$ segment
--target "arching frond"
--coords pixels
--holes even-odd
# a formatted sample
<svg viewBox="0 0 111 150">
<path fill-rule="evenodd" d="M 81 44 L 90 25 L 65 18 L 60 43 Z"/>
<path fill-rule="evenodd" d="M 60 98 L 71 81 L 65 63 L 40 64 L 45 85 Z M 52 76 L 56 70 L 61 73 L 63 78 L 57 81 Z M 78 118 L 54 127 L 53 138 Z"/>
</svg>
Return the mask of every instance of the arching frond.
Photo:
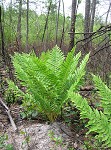
<svg viewBox="0 0 111 150">
<path fill-rule="evenodd" d="M 105 112 L 98 111 L 97 109 L 93 109 L 89 106 L 88 101 L 79 94 L 74 92 L 70 89 L 68 93 L 68 97 L 72 99 L 71 100 L 77 108 L 79 111 L 80 109 L 80 115 L 81 119 L 83 119 L 87 118 L 89 120 L 87 125 L 86 126 L 90 130 L 86 133 L 89 134 L 90 132 L 94 132 L 98 134 L 96 136 L 95 138 L 99 140 L 103 145 L 104 148 L 111 148 L 111 118 L 110 113 L 111 115 L 111 109 L 107 111 L 107 108 L 109 108 L 110 100 L 110 89 L 104 84 L 100 78 L 101 77 L 93 76 L 93 79 L 95 83 L 95 85 L 99 90 L 98 92 L 101 97 L 102 95 L 102 105 L 105 110 L 103 111 Z M 108 98 L 109 95 L 109 100 Z M 108 114 L 109 112 L 109 116 Z"/>
<path fill-rule="evenodd" d="M 106 86 L 108 85 L 104 85 L 106 84 L 102 81 L 100 77 L 93 75 L 93 79 L 95 86 L 98 90 L 98 93 L 101 98 L 101 105 L 104 109 L 104 114 L 107 114 L 111 119 L 111 90 Z"/>
</svg>

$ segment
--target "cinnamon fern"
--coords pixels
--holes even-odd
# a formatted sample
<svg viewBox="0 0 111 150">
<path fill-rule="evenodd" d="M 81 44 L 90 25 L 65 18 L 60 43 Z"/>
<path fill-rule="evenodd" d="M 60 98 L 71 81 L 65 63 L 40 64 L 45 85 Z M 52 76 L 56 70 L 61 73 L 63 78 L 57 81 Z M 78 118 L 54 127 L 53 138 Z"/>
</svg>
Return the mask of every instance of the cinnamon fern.
<svg viewBox="0 0 111 150">
<path fill-rule="evenodd" d="M 66 58 L 62 52 L 59 48 L 59 47 L 55 46 L 52 50 L 45 52 L 42 53 L 40 57 L 35 57 L 37 56 L 33 53 L 27 54 L 23 53 L 21 54 L 17 53 L 12 57 L 12 61 L 15 69 L 15 74 L 18 79 L 19 80 L 21 85 L 26 87 L 26 91 L 25 92 L 21 91 L 20 93 L 20 89 L 16 86 L 18 85 L 14 86 L 14 82 L 13 85 L 11 80 L 9 83 L 9 88 L 15 90 L 17 95 L 17 90 L 19 94 L 19 96 L 22 95 L 23 99 L 25 96 L 25 103 L 28 103 L 30 108 L 30 104 L 35 106 L 33 108 L 40 112 L 44 113 L 49 119 L 50 121 L 54 121 L 60 113 L 61 111 L 61 107 L 62 107 L 64 103 L 68 101 L 68 90 L 72 87 L 73 91 L 77 91 L 82 84 L 83 82 L 83 78 L 85 74 L 85 67 L 89 57 L 88 53 L 83 59 L 81 63 L 79 63 L 79 60 L 81 56 L 81 55 L 80 51 L 77 55 L 74 55 L 74 49 L 70 52 L 68 54 Z M 23 102 L 24 104 L 24 99 Z M 30 103 L 27 102 L 29 101 Z"/>
</svg>

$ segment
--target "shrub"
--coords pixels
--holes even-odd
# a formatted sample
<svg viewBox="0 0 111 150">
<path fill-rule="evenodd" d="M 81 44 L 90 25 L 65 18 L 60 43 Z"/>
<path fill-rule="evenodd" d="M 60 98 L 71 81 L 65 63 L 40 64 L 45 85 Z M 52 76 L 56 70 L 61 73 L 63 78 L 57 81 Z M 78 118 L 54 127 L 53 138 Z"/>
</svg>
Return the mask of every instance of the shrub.
<svg viewBox="0 0 111 150">
<path fill-rule="evenodd" d="M 12 58 L 13 63 L 15 70 L 15 74 L 21 85 L 26 87 L 26 91 L 24 92 L 19 89 L 12 81 L 8 81 L 9 85 L 9 88 L 14 90 L 18 96 L 22 96 L 24 100 L 23 101 L 23 106 L 24 106 L 28 105 L 28 109 L 35 109 L 39 112 L 43 113 L 48 117 L 50 121 L 54 121 L 60 113 L 61 111 L 61 107 L 62 107 L 64 103 L 68 101 L 68 89 L 72 90 L 77 91 L 82 83 L 83 83 L 83 78 L 85 74 L 85 67 L 89 57 L 89 54 L 86 55 L 80 64 L 78 64 L 80 56 L 81 56 L 81 52 L 74 56 L 74 49 L 70 52 L 68 54 L 66 58 L 65 57 L 61 51 L 56 45 L 51 51 L 43 52 L 39 58 L 33 53 L 29 54 L 21 53 L 23 54 L 15 53 L 15 54 Z"/>
</svg>

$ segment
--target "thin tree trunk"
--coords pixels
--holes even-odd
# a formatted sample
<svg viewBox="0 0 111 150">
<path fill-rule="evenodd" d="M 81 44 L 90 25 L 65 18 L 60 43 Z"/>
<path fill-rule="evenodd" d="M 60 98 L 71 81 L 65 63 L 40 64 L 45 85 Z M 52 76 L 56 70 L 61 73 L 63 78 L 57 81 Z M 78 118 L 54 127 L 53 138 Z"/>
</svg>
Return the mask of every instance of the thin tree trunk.
<svg viewBox="0 0 111 150">
<path fill-rule="evenodd" d="M 1 51 L 2 59 L 6 67 L 7 65 L 9 72 L 9 77 L 12 81 L 14 78 L 13 77 L 11 65 L 11 60 L 7 50 L 5 47 L 5 43 L 4 40 L 5 42 L 4 35 L 4 25 L 3 27 L 4 19 L 4 15 L 2 15 L 3 13 L 2 14 L 2 9 L 0 5 L 0 27 L 1 41 Z"/>
<path fill-rule="evenodd" d="M 84 29 L 84 33 L 88 33 L 89 33 L 90 29 L 90 0 L 86 0 L 85 7 L 85 18 Z M 86 35 L 87 34 L 85 34 L 85 35 Z"/>
<path fill-rule="evenodd" d="M 71 25 L 70 34 L 70 38 L 69 49 L 67 50 L 71 51 L 74 46 L 75 32 L 75 24 L 76 20 L 77 8 L 77 0 L 72 0 L 72 6 L 71 19 Z"/>
<path fill-rule="evenodd" d="M 21 22 L 22 8 L 22 0 L 20 0 L 19 3 L 19 11 L 18 18 L 17 31 L 17 39 L 18 51 L 22 50 L 21 49 Z"/>
<path fill-rule="evenodd" d="M 63 6 L 63 18 L 64 16 L 63 25 L 62 34 L 60 44 L 60 49 L 62 46 L 62 44 L 64 40 L 64 34 L 65 30 L 64 32 L 65 26 L 65 11 L 64 4 L 64 0 L 62 0 Z"/>
<path fill-rule="evenodd" d="M 109 79 L 108 75 L 106 71 L 106 65 L 108 57 L 110 57 L 110 33 L 107 32 L 104 34 L 105 38 L 105 45 L 107 48 L 106 47 L 106 52 L 104 57 L 103 68 L 102 66 L 103 70 L 103 76 L 102 76 L 105 82 L 106 81 L 108 85 L 109 83 Z M 108 20 L 108 18 L 111 8 L 111 3 L 110 1 L 107 13 L 105 23 L 107 27 Z"/>
<path fill-rule="evenodd" d="M 59 19 L 60 8 L 61 0 L 59 0 L 59 4 L 57 13 L 56 18 L 56 45 L 58 42 L 58 38 L 57 40 L 58 32 Z"/>
<path fill-rule="evenodd" d="M 45 34 L 48 24 L 48 19 L 51 7 L 52 3 L 52 1 L 50 1 L 50 3 L 48 7 L 48 11 L 46 19 L 46 21 L 43 34 L 42 39 L 42 43 L 44 40 Z"/>
<path fill-rule="evenodd" d="M 5 58 L 5 52 L 4 39 L 4 33 L 2 25 L 2 9 L 0 5 L 0 85 L 1 91 L 0 89 L 0 94 L 3 94 L 4 92 L 3 88 L 4 89 L 2 82 L 3 84 L 3 80 L 2 69 L 3 65 L 5 68 L 6 63 Z M 5 64 L 5 65 L 4 66 L 4 64 Z"/>
<path fill-rule="evenodd" d="M 12 23 L 12 14 L 11 16 L 12 12 L 12 0 L 10 0 L 9 11 L 10 9 L 10 15 L 9 13 L 10 21 L 10 27 Z"/>
<path fill-rule="evenodd" d="M 5 49 L 4 36 L 4 29 L 2 23 L 3 23 L 2 18 L 2 9 L 0 5 L 0 27 L 1 41 L 1 51 L 0 52 L 2 56 L 2 58 L 6 65 L 5 53 Z"/>
<path fill-rule="evenodd" d="M 92 0 L 91 7 L 90 20 L 90 31 L 89 32 L 93 33 L 93 29 L 94 25 L 95 14 L 96 8 L 97 0 Z M 90 43 L 90 47 L 92 47 L 92 39 L 91 37 Z"/>
<path fill-rule="evenodd" d="M 110 1 L 109 7 L 107 13 L 105 22 L 107 26 L 108 18 L 111 8 L 111 3 Z"/>
<path fill-rule="evenodd" d="M 94 20 L 95 16 L 96 6 L 97 0 L 94 0 L 92 1 L 91 14 L 90 27 L 90 32 L 93 32 Z"/>
<path fill-rule="evenodd" d="M 10 0 L 9 11 L 10 24 L 10 31 L 12 31 L 12 0 Z M 10 42 L 12 42 L 12 32 L 10 32 Z"/>
<path fill-rule="evenodd" d="M 26 21 L 26 52 L 29 52 L 29 48 L 28 46 L 29 40 L 28 42 L 29 38 L 28 35 L 29 37 L 29 0 L 27 0 L 27 12 L 26 16 L 27 14 Z"/>
<path fill-rule="evenodd" d="M 85 43 L 85 51 L 88 52 L 90 48 L 90 45 L 88 37 L 89 37 L 89 34 L 86 34 L 90 32 L 90 7 L 91 1 L 90 0 L 86 0 L 85 7 L 85 16 L 84 29 L 84 35 L 85 41 L 84 39 Z"/>
</svg>

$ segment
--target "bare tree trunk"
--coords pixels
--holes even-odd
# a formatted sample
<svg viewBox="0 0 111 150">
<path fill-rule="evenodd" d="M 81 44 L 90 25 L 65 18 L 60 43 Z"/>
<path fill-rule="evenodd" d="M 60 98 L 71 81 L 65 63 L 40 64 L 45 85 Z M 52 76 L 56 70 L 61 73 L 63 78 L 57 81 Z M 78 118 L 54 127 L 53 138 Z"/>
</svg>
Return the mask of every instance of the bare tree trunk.
<svg viewBox="0 0 111 150">
<path fill-rule="evenodd" d="M 59 20 L 59 16 L 60 10 L 61 0 L 59 0 L 59 4 L 57 13 L 56 18 L 56 45 L 58 43 L 58 39 L 57 38 L 58 34 L 58 30 Z"/>
<path fill-rule="evenodd" d="M 85 18 L 84 27 L 84 31 L 85 45 L 85 51 L 87 51 L 87 53 L 90 48 L 90 44 L 88 39 L 89 35 L 88 33 L 90 32 L 90 9 L 91 1 L 90 0 L 86 0 L 85 5 Z"/>
<path fill-rule="evenodd" d="M 10 24 L 10 30 L 12 31 L 12 0 L 10 0 L 9 11 Z M 12 33 L 11 31 L 10 34 L 10 41 L 12 44 Z"/>
<path fill-rule="evenodd" d="M 10 15 L 9 13 L 10 19 L 10 26 L 12 23 L 12 14 L 11 16 L 12 12 L 12 0 L 10 0 L 9 11 L 10 9 Z"/>
<path fill-rule="evenodd" d="M 97 0 L 93 0 L 92 2 L 91 9 L 91 14 L 90 27 L 90 32 L 93 32 L 94 20 L 95 16 L 96 6 Z"/>
<path fill-rule="evenodd" d="M 108 18 L 111 8 L 111 3 L 110 1 L 109 7 L 107 13 L 105 22 L 107 26 Z"/>
<path fill-rule="evenodd" d="M 91 7 L 90 20 L 90 31 L 92 34 L 94 25 L 95 14 L 96 8 L 97 0 L 92 0 Z M 90 40 L 90 47 L 92 47 L 92 37 Z"/>
<path fill-rule="evenodd" d="M 72 0 L 72 6 L 71 19 L 71 27 L 70 31 L 69 35 L 70 33 L 70 38 L 69 49 L 67 50 L 71 51 L 74 46 L 75 30 L 75 24 L 76 20 L 77 8 L 77 0 Z"/>
<path fill-rule="evenodd" d="M 2 14 L 2 9 L 0 5 L 0 27 L 1 41 L 1 49 L 0 54 L 1 52 L 3 63 L 4 61 L 5 66 L 7 66 L 9 71 L 9 78 L 13 80 L 14 79 L 13 76 L 11 66 L 11 60 L 7 50 L 5 47 L 5 43 L 4 40 L 5 42 L 4 35 L 4 24 L 3 26 L 4 20 L 4 15 L 2 15 L 3 13 Z"/>
<path fill-rule="evenodd" d="M 0 46 L 1 50 L 0 52 L 2 57 L 2 58 L 6 65 L 5 53 L 5 49 L 4 36 L 4 29 L 2 23 L 3 23 L 2 18 L 2 9 L 0 5 L 0 27 L 1 41 L 1 48 Z"/>
<path fill-rule="evenodd" d="M 86 0 L 85 7 L 85 18 L 84 29 L 84 33 L 87 33 L 90 31 L 90 0 Z M 85 34 L 85 35 L 86 35 L 87 34 Z"/>
<path fill-rule="evenodd" d="M 17 31 L 17 39 L 18 51 L 22 50 L 21 49 L 21 22 L 22 8 L 22 0 L 20 0 L 19 3 L 19 11 L 18 18 Z"/>
<path fill-rule="evenodd" d="M 26 52 L 29 52 L 29 48 L 28 46 L 29 40 L 28 42 L 29 36 L 28 38 L 29 34 L 29 0 L 27 0 L 27 10 L 26 23 Z"/>
<path fill-rule="evenodd" d="M 102 76 L 104 80 L 105 81 L 106 81 L 109 86 L 109 79 L 108 74 L 106 70 L 106 66 L 108 57 L 110 57 L 110 33 L 106 32 L 104 36 L 105 36 L 105 44 L 107 48 L 106 47 L 106 52 L 104 58 L 103 65 L 102 69 L 103 67 L 103 76 Z M 108 20 L 108 18 L 111 8 L 111 3 L 110 1 L 109 6 L 107 12 L 105 23 L 107 27 Z"/>
<path fill-rule="evenodd" d="M 45 34 L 48 24 L 48 20 L 49 16 L 52 3 L 52 2 L 51 0 L 48 7 L 48 11 L 45 24 L 44 29 L 43 35 L 42 38 L 42 43 L 44 40 Z"/>
<path fill-rule="evenodd" d="M 63 25 L 62 34 L 60 42 L 60 49 L 62 46 L 62 44 L 64 40 L 64 34 L 65 30 L 64 32 L 65 26 L 65 11 L 64 4 L 64 0 L 62 0 L 63 8 L 63 18 L 64 16 Z"/>
<path fill-rule="evenodd" d="M 4 31 L 2 25 L 2 8 L 0 4 L 0 94 L 3 94 L 4 92 L 3 79 L 2 71 L 3 65 L 5 68 L 6 64 L 5 57 L 5 52 L 4 39 Z"/>
<path fill-rule="evenodd" d="M 45 41 L 45 36 L 46 30 L 48 34 L 48 22 L 49 16 L 51 9 L 52 4 L 52 0 L 49 0 L 48 3 L 48 7 L 47 8 L 48 12 L 47 13 L 46 20 L 44 28 L 44 30 L 42 38 L 43 46 L 43 50 L 46 50 L 48 46 L 48 44 L 46 44 L 47 39 L 48 35 L 46 35 L 46 39 Z"/>
</svg>

